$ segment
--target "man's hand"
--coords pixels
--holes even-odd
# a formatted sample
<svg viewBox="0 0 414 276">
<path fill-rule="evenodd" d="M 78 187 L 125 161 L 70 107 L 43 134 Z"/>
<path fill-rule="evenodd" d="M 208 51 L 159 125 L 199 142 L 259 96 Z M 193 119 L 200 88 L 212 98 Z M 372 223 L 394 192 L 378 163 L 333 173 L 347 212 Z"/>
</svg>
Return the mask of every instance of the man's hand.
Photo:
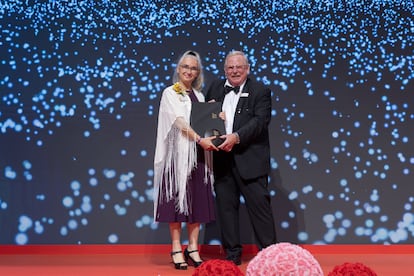
<svg viewBox="0 0 414 276">
<path fill-rule="evenodd" d="M 234 133 L 228 134 L 220 136 L 220 138 L 225 139 L 225 141 L 217 148 L 219 149 L 228 152 L 230 152 L 235 144 L 239 143 L 239 138 L 237 134 Z"/>
<path fill-rule="evenodd" d="M 224 122 L 226 120 L 225 111 L 224 113 L 223 111 L 219 113 L 219 118 L 221 118 Z"/>
</svg>

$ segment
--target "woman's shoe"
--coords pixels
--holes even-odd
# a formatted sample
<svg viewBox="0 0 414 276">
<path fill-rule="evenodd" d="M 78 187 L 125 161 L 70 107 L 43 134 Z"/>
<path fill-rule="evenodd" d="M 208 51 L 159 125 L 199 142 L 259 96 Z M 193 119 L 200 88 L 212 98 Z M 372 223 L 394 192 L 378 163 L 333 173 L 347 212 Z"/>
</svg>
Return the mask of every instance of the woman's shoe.
<svg viewBox="0 0 414 276">
<path fill-rule="evenodd" d="M 191 260 L 195 268 L 196 268 L 201 265 L 203 261 L 202 260 L 200 261 L 196 261 L 192 258 L 190 254 L 196 252 L 198 252 L 198 250 L 196 250 L 188 251 L 188 248 L 186 248 L 184 252 L 184 256 L 186 261 L 188 262 L 189 258 Z"/>
<path fill-rule="evenodd" d="M 175 264 L 173 256 L 177 254 L 182 254 L 182 251 L 175 251 L 171 252 L 172 261 L 174 265 L 175 269 L 180 270 L 187 270 L 188 264 L 186 262 L 182 262 L 176 263 Z"/>
</svg>

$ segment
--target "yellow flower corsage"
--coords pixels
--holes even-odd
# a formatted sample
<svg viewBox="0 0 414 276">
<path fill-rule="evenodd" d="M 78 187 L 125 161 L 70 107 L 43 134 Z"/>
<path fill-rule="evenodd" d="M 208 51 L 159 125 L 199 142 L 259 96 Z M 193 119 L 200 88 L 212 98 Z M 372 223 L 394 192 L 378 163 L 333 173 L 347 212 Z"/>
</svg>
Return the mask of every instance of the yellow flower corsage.
<svg viewBox="0 0 414 276">
<path fill-rule="evenodd" d="M 183 96 L 187 95 L 187 93 L 182 87 L 179 82 L 176 82 L 173 86 L 173 90 L 178 94 Z"/>
</svg>

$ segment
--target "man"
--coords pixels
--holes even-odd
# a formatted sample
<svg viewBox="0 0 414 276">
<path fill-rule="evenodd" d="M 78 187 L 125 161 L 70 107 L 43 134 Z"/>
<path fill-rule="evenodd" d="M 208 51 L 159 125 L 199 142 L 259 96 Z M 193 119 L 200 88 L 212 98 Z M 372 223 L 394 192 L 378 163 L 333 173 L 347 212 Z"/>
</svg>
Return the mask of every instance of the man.
<svg viewBox="0 0 414 276">
<path fill-rule="evenodd" d="M 268 174 L 270 167 L 270 152 L 268 126 L 271 118 L 271 93 L 270 89 L 248 77 L 250 66 L 244 53 L 239 51 L 232 51 L 226 56 L 224 68 L 226 80 L 218 80 L 212 83 L 206 93 L 206 101 L 215 101 L 222 102 L 222 109 L 225 113 L 225 122 L 226 134 L 221 137 L 225 141 L 219 146 L 220 152 L 214 152 L 214 163 L 215 187 L 218 218 L 223 246 L 225 250 L 227 259 L 232 261 L 237 265 L 241 264 L 242 245 L 240 241 L 239 216 L 240 194 L 244 197 L 246 206 L 258 245 L 260 250 L 276 242 L 276 236 L 270 196 L 267 188 L 268 184 Z"/>
</svg>

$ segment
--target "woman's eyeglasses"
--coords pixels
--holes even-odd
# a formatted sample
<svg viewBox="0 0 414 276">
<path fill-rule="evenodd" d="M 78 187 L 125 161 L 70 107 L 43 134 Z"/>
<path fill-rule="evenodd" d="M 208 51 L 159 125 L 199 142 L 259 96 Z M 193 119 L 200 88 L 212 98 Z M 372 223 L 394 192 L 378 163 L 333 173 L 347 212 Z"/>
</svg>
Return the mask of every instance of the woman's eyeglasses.
<svg viewBox="0 0 414 276">
<path fill-rule="evenodd" d="M 187 71 L 193 72 L 197 72 L 200 70 L 196 67 L 191 67 L 188 65 L 180 65 L 181 68 Z"/>
</svg>

